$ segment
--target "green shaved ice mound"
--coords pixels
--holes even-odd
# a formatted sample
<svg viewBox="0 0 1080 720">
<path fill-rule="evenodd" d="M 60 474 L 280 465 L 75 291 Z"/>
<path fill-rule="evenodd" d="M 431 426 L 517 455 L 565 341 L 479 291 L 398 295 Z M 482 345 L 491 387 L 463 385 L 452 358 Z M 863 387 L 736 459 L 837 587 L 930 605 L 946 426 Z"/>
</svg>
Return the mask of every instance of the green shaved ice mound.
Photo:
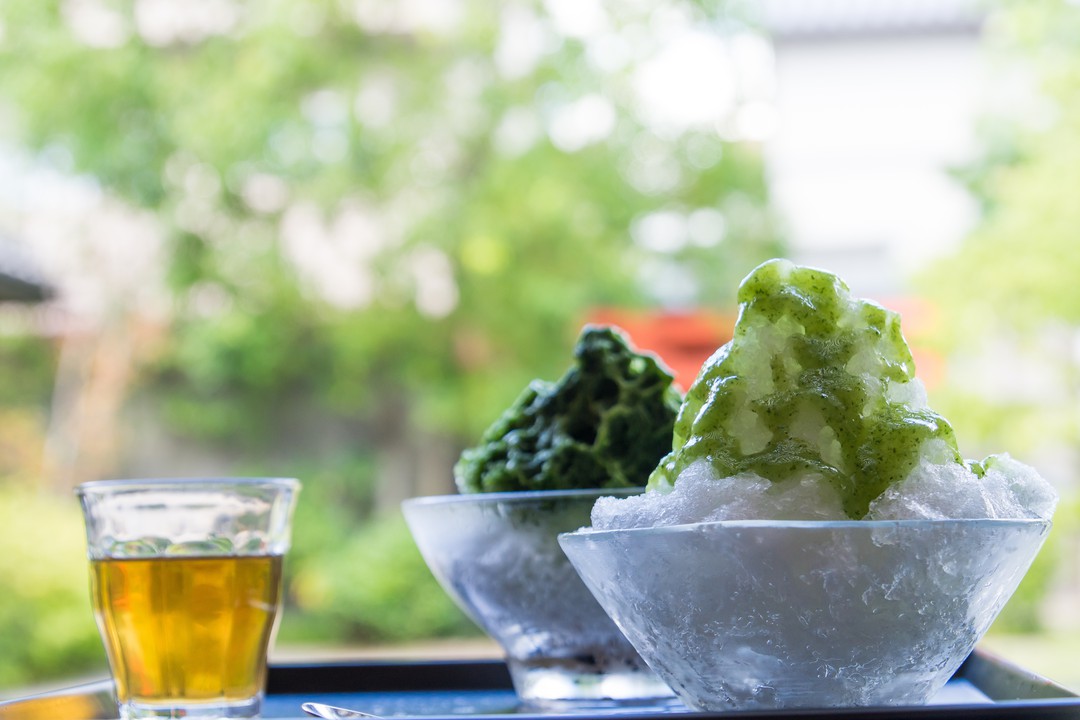
<svg viewBox="0 0 1080 720">
<path fill-rule="evenodd" d="M 774 482 L 816 474 L 837 489 L 846 515 L 861 520 L 872 501 L 890 485 L 905 478 L 918 462 L 924 441 L 938 439 L 949 458 L 962 463 L 953 430 L 944 418 L 931 410 L 905 401 L 905 384 L 915 379 L 914 361 L 901 333 L 899 315 L 874 303 L 851 297 L 847 284 L 831 273 L 774 259 L 761 265 L 745 278 L 738 291 L 740 313 L 731 342 L 719 349 L 704 365 L 687 394 L 674 429 L 672 452 L 663 459 L 649 479 L 649 490 L 670 490 L 681 472 L 696 461 L 707 460 L 720 478 L 749 471 Z"/>
<path fill-rule="evenodd" d="M 672 384 L 673 377 L 652 356 L 634 352 L 621 333 L 610 327 L 586 326 L 574 349 L 575 363 L 557 383 L 534 381 L 482 436 L 480 445 L 464 452 L 454 469 L 455 480 L 461 493 L 633 487 L 644 486 L 656 463 L 670 450 L 673 427 L 681 396 Z"/>
</svg>

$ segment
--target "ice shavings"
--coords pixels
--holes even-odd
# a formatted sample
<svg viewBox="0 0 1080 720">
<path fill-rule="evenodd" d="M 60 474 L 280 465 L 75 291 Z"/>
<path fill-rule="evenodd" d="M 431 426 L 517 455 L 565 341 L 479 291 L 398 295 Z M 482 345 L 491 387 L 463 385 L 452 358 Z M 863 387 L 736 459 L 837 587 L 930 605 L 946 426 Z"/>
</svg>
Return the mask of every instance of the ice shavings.
<svg viewBox="0 0 1080 720">
<path fill-rule="evenodd" d="M 611 497 L 599 498 L 592 511 L 592 527 L 597 530 L 674 525 L 727 520 L 847 520 L 837 492 L 813 473 L 776 483 L 750 473 L 720 478 L 706 461 L 698 461 L 683 471 L 670 493 L 652 492 L 623 499 Z M 942 461 L 949 451 L 930 440 L 920 450 L 920 463 L 903 481 L 892 485 L 872 503 L 864 520 L 958 519 L 965 518 L 1052 518 L 1058 497 L 1052 486 L 1031 467 L 1006 455 L 993 456 L 986 461 L 982 478 L 970 466 Z"/>
<path fill-rule="evenodd" d="M 717 478 L 708 462 L 698 461 L 690 466 L 680 475 L 673 491 L 666 493 L 652 492 L 620 499 L 612 497 L 599 498 L 592 511 L 592 526 L 596 529 L 673 525 L 732 519 L 831 520 L 846 519 L 838 494 L 832 487 L 811 475 L 779 483 L 775 483 L 752 473 Z"/>
<path fill-rule="evenodd" d="M 935 464 L 926 459 L 903 481 L 889 488 L 871 504 L 868 518 L 885 520 L 922 518 L 931 519 L 962 518 L 1051 518 L 1057 503 L 1057 495 L 1052 486 L 1031 467 L 1004 454 L 992 457 L 985 461 L 985 474 L 981 477 L 969 467 L 950 464 Z"/>
</svg>

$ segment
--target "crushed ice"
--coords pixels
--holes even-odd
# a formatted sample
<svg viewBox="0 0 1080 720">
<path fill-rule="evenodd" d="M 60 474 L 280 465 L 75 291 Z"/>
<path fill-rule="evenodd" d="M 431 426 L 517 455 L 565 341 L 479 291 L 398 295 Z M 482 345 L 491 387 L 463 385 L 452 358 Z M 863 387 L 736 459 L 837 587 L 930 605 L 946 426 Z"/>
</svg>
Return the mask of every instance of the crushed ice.
<svg viewBox="0 0 1080 720">
<path fill-rule="evenodd" d="M 815 473 L 775 483 L 751 473 L 719 478 L 708 462 L 703 460 L 689 465 L 679 476 L 671 492 L 656 491 L 621 499 L 612 497 L 599 498 L 592 511 L 592 527 L 597 530 L 638 527 L 663 526 L 725 520 L 847 520 L 837 493 Z M 942 461 L 943 453 L 934 440 L 921 447 L 921 461 L 905 479 L 889 488 L 871 503 L 866 520 L 993 518 L 1051 518 L 1058 499 L 1055 489 L 1032 468 L 1006 455 L 993 456 L 986 464 L 986 472 L 982 478 L 966 466 Z"/>
</svg>

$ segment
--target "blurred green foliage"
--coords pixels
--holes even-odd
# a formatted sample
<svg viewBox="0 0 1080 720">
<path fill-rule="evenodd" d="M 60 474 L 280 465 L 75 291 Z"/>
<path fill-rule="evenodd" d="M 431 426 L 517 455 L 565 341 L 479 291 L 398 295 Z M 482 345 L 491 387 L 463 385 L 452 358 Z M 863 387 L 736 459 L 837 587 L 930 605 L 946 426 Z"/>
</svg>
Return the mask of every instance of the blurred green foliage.
<svg viewBox="0 0 1080 720">
<path fill-rule="evenodd" d="M 81 519 L 77 503 L 73 497 L 66 504 L 32 489 L 0 485 L 0 585 L 4 590 L 0 595 L 0 688 L 40 681 L 45 678 L 85 672 L 90 668 L 105 668 L 105 656 L 95 627 L 89 599 L 89 576 Z"/>
<path fill-rule="evenodd" d="M 390 642 L 416 639 L 480 634 L 478 628 L 451 602 L 430 573 L 401 515 L 396 512 L 367 520 L 329 545 L 299 569 L 290 588 L 294 614 L 286 614 L 280 637 L 282 641 L 311 641 L 312 637 L 335 642 Z"/>
<path fill-rule="evenodd" d="M 0 406 L 43 410 L 47 409 L 56 375 L 57 353 L 55 342 L 27 333 L 9 333 L 0 336 Z"/>
<path fill-rule="evenodd" d="M 988 27 L 988 56 L 1005 78 L 1022 78 L 1034 102 L 1013 102 L 1009 109 L 984 119 L 982 156 L 958 172 L 984 210 L 980 222 L 955 253 L 928 268 L 919 279 L 921 290 L 942 310 L 934 341 L 949 358 L 953 369 L 945 383 L 933 391 L 933 404 L 951 420 L 965 447 L 980 446 L 982 453 L 1005 450 L 1026 459 L 1048 452 L 1059 460 L 1055 476 L 1063 495 L 1047 545 L 994 626 L 994 632 L 1026 632 L 1041 628 L 1040 604 L 1059 577 L 1059 568 L 1078 532 L 1080 509 L 1076 498 L 1075 466 L 1080 453 L 1080 284 L 1080 245 L 1075 238 L 1080 212 L 1072 192 L 1080 175 L 1080 8 L 1063 0 L 999 1 Z"/>
<path fill-rule="evenodd" d="M 541 2 L 451 2 L 442 20 L 394 3 L 283 0 L 231 6 L 236 15 L 223 25 L 179 24 L 154 30 L 150 11 L 119 0 L 98 3 L 113 25 L 110 33 L 80 22 L 71 5 L 55 1 L 3 6 L 0 87 L 24 143 L 97 179 L 107 192 L 155 211 L 170 234 L 170 277 L 177 304 L 172 346 L 160 365 L 159 385 L 173 420 L 197 434 L 236 437 L 236 427 L 257 431 L 282 392 L 307 392 L 349 412 L 372 411 L 377 393 L 404 392 L 419 424 L 442 431 L 475 437 L 532 377 L 557 375 L 583 317 L 596 305 L 652 305 L 677 289 L 681 302 L 727 304 L 746 269 L 782 250 L 770 213 L 759 147 L 722 140 L 712 125 L 660 128 L 650 125 L 633 86 L 634 71 L 663 49 L 640 29 L 653 21 L 651 8 L 605 5 L 611 42 L 630 43 L 631 54 L 617 64 L 597 62 L 595 45 L 561 32 Z M 634 222 L 657 210 L 687 217 L 701 208 L 719 212 L 722 224 L 662 251 L 631 240 Z M 607 129 L 593 137 L 555 141 L 553 127 L 583 102 Z M 719 28 L 697 3 L 671 0 L 669 12 L 687 27 Z M 543 45 L 523 68 L 499 65 L 508 44 L 531 39 Z M 320 256 L 328 232 L 336 279 L 302 270 Z M 662 282 L 643 273 L 659 266 L 670 278 Z"/>
<path fill-rule="evenodd" d="M 286 564 L 286 610 L 279 629 L 278 643 L 327 644 L 381 642 L 477 633 L 475 626 L 457 609 L 432 576 L 398 512 L 374 514 L 375 467 L 370 456 L 352 454 L 296 467 L 293 474 L 304 480 L 294 519 L 293 543 Z"/>
<path fill-rule="evenodd" d="M 56 345 L 49 340 L 11 329 L 0 337 L 0 589 L 0 687 L 12 687 L 104 665 L 104 656 L 89 603 L 89 579 L 80 513 L 74 496 L 59 498 L 37 487 L 41 472 L 44 425 L 55 376 L 57 360 Z"/>
</svg>

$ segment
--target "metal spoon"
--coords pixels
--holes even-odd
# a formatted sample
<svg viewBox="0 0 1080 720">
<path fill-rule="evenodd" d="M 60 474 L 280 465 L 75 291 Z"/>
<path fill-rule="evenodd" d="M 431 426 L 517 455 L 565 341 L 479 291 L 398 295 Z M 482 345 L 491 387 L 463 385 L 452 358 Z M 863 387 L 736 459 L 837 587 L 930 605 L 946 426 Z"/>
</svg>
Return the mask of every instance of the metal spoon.
<svg viewBox="0 0 1080 720">
<path fill-rule="evenodd" d="M 301 709 L 309 715 L 326 720 L 356 720 L 361 718 L 365 718 L 371 720 L 384 720 L 378 716 L 358 711 L 316 702 L 306 702 L 301 705 Z"/>
</svg>

